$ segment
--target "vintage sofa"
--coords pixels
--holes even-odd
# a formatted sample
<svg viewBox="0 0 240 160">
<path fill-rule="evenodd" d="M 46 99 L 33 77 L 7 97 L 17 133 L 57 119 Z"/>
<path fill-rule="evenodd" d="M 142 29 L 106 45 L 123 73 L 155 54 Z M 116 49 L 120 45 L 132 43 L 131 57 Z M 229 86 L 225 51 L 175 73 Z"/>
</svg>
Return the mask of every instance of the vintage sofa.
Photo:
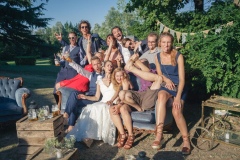
<svg viewBox="0 0 240 160">
<path fill-rule="evenodd" d="M 155 131 L 155 109 L 151 110 L 142 112 L 138 112 L 136 111 L 131 113 L 131 115 L 133 122 L 133 127 L 136 133 L 137 132 L 142 132 L 144 131 L 151 132 Z M 55 93 L 59 96 L 59 100 L 58 104 L 60 108 L 61 106 L 61 113 L 64 113 L 65 107 L 66 109 L 66 104 L 68 97 L 72 91 L 75 91 L 73 89 L 69 88 L 61 87 L 63 88 L 59 88 L 59 90 Z M 172 105 L 173 99 L 169 99 L 169 100 L 167 103 L 166 116 L 164 124 L 164 130 L 169 130 L 171 129 L 171 125 L 173 121 L 172 110 Z M 137 78 L 134 76 L 130 75 L 131 81 L 133 82 L 134 86 L 134 90 L 138 90 L 140 88 L 139 84 L 140 85 L 138 78 Z"/>
<path fill-rule="evenodd" d="M 0 124 L 11 121 L 15 121 L 27 114 L 26 97 L 27 99 L 30 95 L 30 91 L 26 88 L 22 88 L 23 81 L 21 77 L 12 79 L 5 77 L 0 77 Z"/>
</svg>

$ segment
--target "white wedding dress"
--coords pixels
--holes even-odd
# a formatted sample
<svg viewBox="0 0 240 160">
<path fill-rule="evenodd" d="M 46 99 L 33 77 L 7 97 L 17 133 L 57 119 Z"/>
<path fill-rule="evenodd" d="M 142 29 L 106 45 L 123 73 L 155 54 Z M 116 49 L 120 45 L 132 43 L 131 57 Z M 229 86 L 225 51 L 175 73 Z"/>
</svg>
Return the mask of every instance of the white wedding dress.
<svg viewBox="0 0 240 160">
<path fill-rule="evenodd" d="M 115 141 L 116 132 L 116 128 L 112 121 L 110 117 L 109 110 L 109 105 L 106 104 L 107 101 L 111 100 L 111 99 L 115 93 L 112 82 L 108 87 L 103 83 L 103 81 L 98 79 L 97 84 L 101 86 L 100 87 L 101 95 L 102 93 L 102 98 L 100 102 L 98 102 L 88 105 L 87 106 L 83 108 L 82 112 L 79 117 L 76 124 L 72 131 L 71 131 L 66 135 L 67 139 L 71 135 L 75 136 L 77 141 L 81 141 L 86 138 L 88 138 L 98 140 L 103 140 L 105 144 L 106 143 L 111 144 L 109 145 L 114 145 Z"/>
</svg>

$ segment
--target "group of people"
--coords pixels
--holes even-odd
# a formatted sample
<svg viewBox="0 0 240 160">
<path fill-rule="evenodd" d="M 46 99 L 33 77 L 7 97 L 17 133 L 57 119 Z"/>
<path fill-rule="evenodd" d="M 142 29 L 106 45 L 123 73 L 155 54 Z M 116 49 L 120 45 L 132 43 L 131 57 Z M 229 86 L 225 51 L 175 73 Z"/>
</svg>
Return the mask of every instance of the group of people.
<svg viewBox="0 0 240 160">
<path fill-rule="evenodd" d="M 65 131 L 67 136 L 74 135 L 78 141 L 90 142 L 93 140 L 101 140 L 114 146 L 116 139 L 116 128 L 119 132 L 117 146 L 120 148 L 131 149 L 135 138 L 134 136 L 131 115 L 132 110 L 141 112 L 155 108 L 156 115 L 155 141 L 150 145 L 155 149 L 160 149 L 163 139 L 163 127 L 166 114 L 166 104 L 169 98 L 173 98 L 172 113 L 183 138 L 183 143 L 182 154 L 190 154 L 191 151 L 187 127 L 182 111 L 186 97 L 184 62 L 182 54 L 173 47 L 174 38 L 170 33 L 165 32 L 160 35 L 154 33 L 150 33 L 145 41 L 135 41 L 132 39 L 124 37 L 121 28 L 117 26 L 112 28 L 111 33 L 107 37 L 105 41 L 96 34 L 90 34 L 91 26 L 88 21 L 84 20 L 79 23 L 79 30 L 82 36 L 81 38 L 77 38 L 76 33 L 70 32 L 68 36 L 70 44 L 66 43 L 62 38 L 61 34 L 55 34 L 56 37 L 63 46 L 63 55 L 60 60 L 61 68 L 57 76 L 54 93 L 61 87 L 69 87 L 75 89 L 69 96 L 63 116 L 68 124 L 68 129 Z M 140 87 L 137 92 L 132 81 L 132 77 L 138 78 L 138 82 Z M 107 46 L 106 51 L 102 50 L 101 46 Z M 125 125 L 127 132 L 124 130 Z M 57 96 L 55 96 L 57 102 Z"/>
</svg>

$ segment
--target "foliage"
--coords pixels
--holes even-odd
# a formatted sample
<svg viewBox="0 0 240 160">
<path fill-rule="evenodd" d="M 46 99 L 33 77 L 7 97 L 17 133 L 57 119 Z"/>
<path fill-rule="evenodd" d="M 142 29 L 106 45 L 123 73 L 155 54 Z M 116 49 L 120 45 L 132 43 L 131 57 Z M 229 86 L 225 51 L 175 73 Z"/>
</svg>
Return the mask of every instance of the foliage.
<svg viewBox="0 0 240 160">
<path fill-rule="evenodd" d="M 15 64 L 18 65 L 35 65 L 36 61 L 36 57 L 34 56 L 19 56 L 15 57 Z"/>
<path fill-rule="evenodd" d="M 76 140 L 75 136 L 72 136 L 71 134 L 70 138 L 66 138 L 66 136 L 63 141 L 59 142 L 57 138 L 50 138 L 45 141 L 44 148 L 45 152 L 50 153 L 54 152 L 55 151 L 57 150 L 55 149 L 72 149 L 74 148 L 74 144 L 76 141 Z"/>
<path fill-rule="evenodd" d="M 212 17 L 212 23 L 217 23 L 217 19 L 221 17 L 221 21 L 225 23 L 233 20 L 234 22 L 232 26 L 222 26 L 221 32 L 215 33 L 214 29 L 210 31 L 208 35 L 203 35 L 201 32 L 194 36 L 189 36 L 185 48 L 181 51 L 185 55 L 186 63 L 186 73 L 189 83 L 191 90 L 189 95 L 193 95 L 195 93 L 199 94 L 199 92 L 205 95 L 216 93 L 215 94 L 223 95 L 231 97 L 240 98 L 240 83 L 239 85 L 240 77 L 240 67 L 239 69 L 240 61 L 239 57 L 240 53 L 240 29 L 239 31 L 240 23 L 240 10 L 235 6 L 231 4 L 219 2 L 214 5 L 209 11 L 208 17 Z M 220 27 L 220 25 L 216 25 L 216 28 Z M 216 13 L 218 10 L 222 11 Z"/>
<path fill-rule="evenodd" d="M 185 4 L 189 1 L 187 0 L 180 1 L 178 0 L 163 0 L 165 1 L 157 0 L 144 0 L 140 1 L 136 0 L 130 0 L 128 4 L 126 6 L 126 11 L 129 12 L 137 11 L 139 16 L 144 19 L 144 23 L 145 27 L 151 28 L 153 30 L 157 30 L 157 20 L 161 21 L 162 22 L 164 21 L 165 24 L 170 24 L 177 19 L 174 17 L 176 17 L 177 10 L 178 10 L 184 7 L 184 3 Z"/>
<path fill-rule="evenodd" d="M 31 0 L 2 0 L 0 3 L 0 7 L 1 11 L 0 16 L 0 38 L 1 54 L 0 52 L 1 57 L 5 57 L 3 55 L 11 54 L 15 56 L 16 55 L 36 55 L 38 50 L 42 47 L 43 41 L 36 35 L 32 34 L 32 30 L 39 27 L 45 27 L 50 19 L 51 18 L 40 18 L 43 14 L 44 7 L 45 3 L 42 3 L 38 6 L 34 7 Z"/>
<path fill-rule="evenodd" d="M 111 33 L 111 29 L 115 26 L 119 26 L 122 30 L 124 35 L 135 35 L 136 37 L 136 32 L 135 32 L 130 28 L 133 28 L 133 26 L 137 26 L 138 23 L 139 25 L 139 21 L 141 21 L 138 17 L 136 12 L 130 13 L 125 12 L 124 10 L 126 5 L 124 0 L 118 0 L 118 7 L 117 9 L 113 7 L 109 10 L 107 15 L 105 16 L 105 20 L 101 25 L 97 24 L 95 24 L 95 25 L 92 32 L 94 33 L 98 33 L 102 38 L 106 37 L 107 35 Z"/>
</svg>

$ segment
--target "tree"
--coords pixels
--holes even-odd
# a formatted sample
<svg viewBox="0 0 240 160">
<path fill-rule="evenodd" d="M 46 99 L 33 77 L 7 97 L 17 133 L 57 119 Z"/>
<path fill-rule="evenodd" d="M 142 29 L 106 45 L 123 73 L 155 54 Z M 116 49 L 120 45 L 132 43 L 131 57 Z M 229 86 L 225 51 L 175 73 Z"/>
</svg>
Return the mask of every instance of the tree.
<svg viewBox="0 0 240 160">
<path fill-rule="evenodd" d="M 113 7 L 109 10 L 107 15 L 105 16 L 105 20 L 101 25 L 97 24 L 94 27 L 92 31 L 93 32 L 98 33 L 101 37 L 105 37 L 109 34 L 111 33 L 111 29 L 115 26 L 117 26 L 121 27 L 122 30 L 125 35 L 133 35 L 134 33 L 131 29 L 133 25 L 137 24 L 140 21 L 136 13 L 136 12 L 129 13 L 125 12 L 125 8 L 126 4 L 124 0 L 118 0 L 118 8 L 116 9 Z"/>
<path fill-rule="evenodd" d="M 18 55 L 25 54 L 33 54 L 31 53 L 26 53 L 26 48 L 28 48 L 27 50 L 39 47 L 39 44 L 41 44 L 44 42 L 36 35 L 32 35 L 32 30 L 33 30 L 39 27 L 46 27 L 48 23 L 48 21 L 52 19 L 50 18 L 42 18 L 45 3 L 42 3 L 38 6 L 34 7 L 32 3 L 36 1 L 34 0 L 1 0 L 0 3 L 0 43 L 4 45 L 7 45 L 15 49 L 15 55 L 18 51 Z M 8 52 L 3 50 L 2 50 L 2 52 Z M 46 3 L 49 0 L 45 0 Z"/>
</svg>

